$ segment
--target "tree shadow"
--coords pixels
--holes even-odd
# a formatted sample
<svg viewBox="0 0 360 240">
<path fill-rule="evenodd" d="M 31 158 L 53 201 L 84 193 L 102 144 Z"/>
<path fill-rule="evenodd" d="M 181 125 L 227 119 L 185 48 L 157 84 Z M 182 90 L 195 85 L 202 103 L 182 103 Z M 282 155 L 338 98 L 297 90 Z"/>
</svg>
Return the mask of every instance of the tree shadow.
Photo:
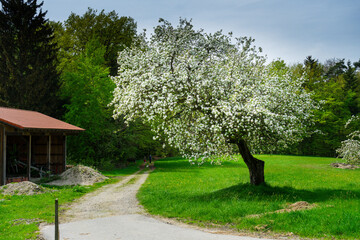
<svg viewBox="0 0 360 240">
<path fill-rule="evenodd" d="M 155 166 L 157 170 L 157 171 L 166 172 L 175 172 L 194 171 L 196 172 L 202 170 L 200 169 L 215 168 L 247 168 L 245 164 L 241 162 L 240 163 L 237 161 L 225 162 L 220 165 L 212 164 L 208 162 L 206 162 L 200 165 L 195 164 L 191 164 L 188 160 L 182 158 L 178 158 L 170 159 L 166 158 L 164 159 L 158 160 L 155 162 Z"/>
<path fill-rule="evenodd" d="M 320 202 L 324 202 L 330 199 L 360 199 L 360 191 L 319 188 L 311 191 L 309 190 L 297 189 L 290 187 L 284 186 L 286 187 L 271 186 L 267 184 L 263 184 L 259 186 L 254 186 L 248 183 L 241 183 L 233 186 L 215 191 L 211 193 L 196 196 L 197 200 L 205 201 L 214 200 L 218 200 L 222 201 L 230 199 L 246 200 L 251 201 L 278 201 L 279 199 L 291 202 L 300 201 L 306 201 L 310 203 Z"/>
</svg>

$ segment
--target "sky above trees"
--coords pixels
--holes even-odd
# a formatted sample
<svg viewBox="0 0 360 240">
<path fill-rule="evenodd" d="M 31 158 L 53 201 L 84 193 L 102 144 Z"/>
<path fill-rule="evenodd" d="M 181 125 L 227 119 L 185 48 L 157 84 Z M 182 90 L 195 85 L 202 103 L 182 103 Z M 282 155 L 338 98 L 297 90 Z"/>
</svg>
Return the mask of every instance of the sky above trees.
<svg viewBox="0 0 360 240">
<path fill-rule="evenodd" d="M 163 18 L 176 25 L 180 17 L 194 20 L 193 23 L 196 28 L 202 28 L 207 32 L 214 32 L 222 28 L 225 33 L 232 31 L 235 36 L 250 36 L 256 39 L 256 45 L 262 47 L 270 60 L 280 58 L 289 63 L 303 62 L 306 56 L 310 55 L 321 61 L 332 58 L 344 58 L 353 62 L 359 60 L 360 44 L 360 29 L 357 25 L 360 21 L 360 0 L 330 0 L 326 1 L 320 0 L 305 0 L 299 1 L 277 0 L 180 0 L 140 0 L 124 1 L 102 0 L 63 0 L 59 1 L 51 0 L 44 0 L 43 10 L 48 10 L 47 17 L 54 21 L 63 21 L 67 19 L 71 12 L 81 15 L 90 7 L 94 9 L 109 11 L 115 10 L 121 16 L 131 16 L 137 23 L 139 32 L 145 28 L 149 34 L 158 23 L 159 18 Z"/>
</svg>

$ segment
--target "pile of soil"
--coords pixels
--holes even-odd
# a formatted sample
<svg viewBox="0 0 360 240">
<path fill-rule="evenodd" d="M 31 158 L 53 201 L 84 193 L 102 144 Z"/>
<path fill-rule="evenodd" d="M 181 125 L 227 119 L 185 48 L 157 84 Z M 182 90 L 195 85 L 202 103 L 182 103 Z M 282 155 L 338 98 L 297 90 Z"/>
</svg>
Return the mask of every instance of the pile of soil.
<svg viewBox="0 0 360 240">
<path fill-rule="evenodd" d="M 104 176 L 97 171 L 92 168 L 86 166 L 78 165 L 67 170 L 60 175 L 60 179 L 47 183 L 50 185 L 62 186 L 65 185 L 92 185 L 95 183 L 101 182 L 107 179 L 108 178 Z"/>
<path fill-rule="evenodd" d="M 294 211 L 306 210 L 311 209 L 317 206 L 316 204 L 309 204 L 308 202 L 304 201 L 298 201 L 300 202 L 296 202 L 290 205 L 286 208 L 275 211 L 277 213 L 289 212 Z"/>
<path fill-rule="evenodd" d="M 266 214 L 282 213 L 286 212 L 299 211 L 304 210 L 308 210 L 313 208 L 317 206 L 317 204 L 309 204 L 308 202 L 304 201 L 298 201 L 300 202 L 296 202 L 283 209 L 282 209 L 272 212 L 263 213 L 259 214 L 255 214 L 246 216 L 248 218 L 257 218 L 262 216 Z"/>
<path fill-rule="evenodd" d="M 0 188 L 0 193 L 6 195 L 30 195 L 39 194 L 47 192 L 50 192 L 50 190 L 48 190 L 34 183 L 27 181 L 22 181 L 24 182 L 14 183 L 10 183 L 1 187 Z"/>
<path fill-rule="evenodd" d="M 355 169 L 360 168 L 360 167 L 355 165 L 343 163 L 331 163 L 330 165 L 335 168 L 346 169 Z"/>
</svg>

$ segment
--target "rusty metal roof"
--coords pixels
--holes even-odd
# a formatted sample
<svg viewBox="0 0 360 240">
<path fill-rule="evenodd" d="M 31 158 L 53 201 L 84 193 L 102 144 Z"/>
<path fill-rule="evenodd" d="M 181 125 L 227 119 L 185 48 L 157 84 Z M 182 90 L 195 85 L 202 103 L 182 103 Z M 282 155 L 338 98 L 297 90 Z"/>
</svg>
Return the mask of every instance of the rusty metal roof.
<svg viewBox="0 0 360 240">
<path fill-rule="evenodd" d="M 0 107 L 0 122 L 1 122 L 19 129 L 26 130 L 49 130 L 72 131 L 84 131 L 84 129 L 78 127 L 59 120 L 35 111 L 23 110 L 10 108 Z"/>
</svg>

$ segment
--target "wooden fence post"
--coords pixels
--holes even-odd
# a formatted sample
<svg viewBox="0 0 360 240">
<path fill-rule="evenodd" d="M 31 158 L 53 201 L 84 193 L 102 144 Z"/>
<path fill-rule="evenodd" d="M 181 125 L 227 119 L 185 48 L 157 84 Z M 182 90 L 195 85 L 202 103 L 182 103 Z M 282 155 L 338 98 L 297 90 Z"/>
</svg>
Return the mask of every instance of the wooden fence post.
<svg viewBox="0 0 360 240">
<path fill-rule="evenodd" d="M 55 199 L 55 240 L 59 240 L 59 228 L 58 213 L 58 199 Z"/>
</svg>

